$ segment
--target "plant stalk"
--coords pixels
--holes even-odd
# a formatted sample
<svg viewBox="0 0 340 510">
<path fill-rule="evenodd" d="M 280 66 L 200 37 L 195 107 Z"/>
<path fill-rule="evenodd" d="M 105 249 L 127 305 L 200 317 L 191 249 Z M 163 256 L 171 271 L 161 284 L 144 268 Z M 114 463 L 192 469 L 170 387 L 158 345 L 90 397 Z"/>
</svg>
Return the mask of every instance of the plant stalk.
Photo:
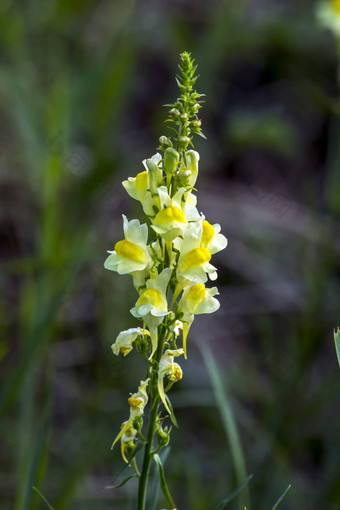
<svg viewBox="0 0 340 510">
<path fill-rule="evenodd" d="M 159 405 L 159 398 L 157 386 L 157 378 L 158 374 L 153 370 L 151 378 L 153 388 L 151 393 L 152 397 L 150 409 L 148 429 L 146 439 L 147 441 L 145 445 L 143 463 L 141 473 L 139 480 L 138 501 L 137 510 L 145 510 L 146 497 L 147 487 L 150 465 L 152 458 L 151 451 L 152 449 L 153 439 L 155 432 L 158 409 Z M 155 360 L 158 366 L 163 350 L 166 333 L 165 327 L 163 331 L 159 336 L 157 349 L 155 357 Z"/>
</svg>

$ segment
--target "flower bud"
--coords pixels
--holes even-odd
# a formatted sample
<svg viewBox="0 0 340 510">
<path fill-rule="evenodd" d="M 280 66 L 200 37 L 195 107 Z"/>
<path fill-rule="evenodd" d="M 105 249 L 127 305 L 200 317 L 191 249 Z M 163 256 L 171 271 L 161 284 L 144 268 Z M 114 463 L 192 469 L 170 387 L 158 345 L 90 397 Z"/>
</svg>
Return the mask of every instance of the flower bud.
<svg viewBox="0 0 340 510">
<path fill-rule="evenodd" d="M 161 136 L 159 139 L 160 146 L 161 150 L 166 150 L 166 148 L 172 147 L 172 143 L 170 139 L 169 138 L 165 136 Z"/>
<path fill-rule="evenodd" d="M 174 108 L 172 108 L 169 113 L 174 117 L 176 117 L 180 116 L 180 113 L 178 109 Z"/>
<path fill-rule="evenodd" d="M 173 174 L 176 172 L 179 160 L 179 155 L 177 151 L 175 149 L 171 148 L 167 148 L 165 151 L 164 158 L 164 164 L 165 172 L 168 174 Z"/>
<path fill-rule="evenodd" d="M 180 143 L 186 144 L 190 142 L 190 138 L 187 136 L 181 136 L 179 139 Z"/>
</svg>

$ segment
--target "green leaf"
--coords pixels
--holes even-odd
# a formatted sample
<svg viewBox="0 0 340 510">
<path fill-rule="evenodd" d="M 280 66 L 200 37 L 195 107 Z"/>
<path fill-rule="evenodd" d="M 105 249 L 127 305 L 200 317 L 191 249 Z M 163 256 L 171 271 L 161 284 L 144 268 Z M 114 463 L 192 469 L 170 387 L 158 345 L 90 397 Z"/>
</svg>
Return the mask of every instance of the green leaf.
<svg viewBox="0 0 340 510">
<path fill-rule="evenodd" d="M 221 376 L 217 365 L 210 351 L 203 343 L 200 347 L 202 354 L 211 382 L 217 404 L 221 417 L 225 433 L 228 439 L 235 470 L 237 483 L 241 484 L 247 477 L 245 458 L 243 452 L 234 416 L 228 396 L 225 390 Z M 249 508 L 249 495 L 248 490 L 246 490 L 239 505 L 242 510 L 245 506 Z"/>
<path fill-rule="evenodd" d="M 123 479 L 119 484 L 111 486 L 107 486 L 104 488 L 109 489 L 114 489 L 122 487 L 126 483 L 131 479 L 138 476 L 135 474 L 133 474 Z"/>
<path fill-rule="evenodd" d="M 144 445 L 142 441 L 141 441 L 137 443 L 136 447 L 133 452 L 133 453 L 129 459 L 129 463 L 125 465 L 117 477 L 118 480 L 127 470 L 131 468 L 131 462 L 136 455 L 141 449 Z M 121 482 L 118 484 L 104 487 L 107 489 L 112 489 L 117 488 L 122 486 Z M 125 481 L 124 484 L 127 480 L 125 477 Z M 134 476 L 133 474 L 130 478 Z"/>
<path fill-rule="evenodd" d="M 337 355 L 339 365 L 340 367 L 340 330 L 338 327 L 336 333 L 334 330 L 334 337 L 335 347 Z"/>
<path fill-rule="evenodd" d="M 170 417 L 173 424 L 178 428 L 178 424 L 173 410 L 172 405 L 168 396 L 166 394 L 165 396 L 170 412 Z"/>
<path fill-rule="evenodd" d="M 241 491 L 249 482 L 253 477 L 253 474 L 251 474 L 238 486 L 233 490 L 229 496 L 222 501 L 216 509 L 217 510 L 221 510 L 225 508 L 227 504 L 229 504 Z"/>
<path fill-rule="evenodd" d="M 153 481 L 151 491 L 151 497 L 149 505 L 150 509 L 151 510 L 156 510 L 157 506 L 158 498 L 159 494 L 160 482 L 159 470 L 157 464 L 157 462 L 155 466 L 156 469 L 153 477 Z M 160 457 L 163 464 L 164 465 L 170 451 L 170 447 L 166 447 L 160 454 Z"/>
<path fill-rule="evenodd" d="M 284 498 L 288 492 L 291 487 L 291 486 L 290 484 L 284 492 L 279 499 L 272 508 L 272 510 L 276 510 L 276 509 L 280 503 Z"/>
<path fill-rule="evenodd" d="M 39 490 L 34 486 L 32 488 L 40 497 L 46 504 L 47 506 L 50 510 L 54 510 L 54 508 L 52 506 Z"/>
<path fill-rule="evenodd" d="M 162 462 L 158 454 L 155 454 L 154 457 L 153 457 L 155 461 L 159 471 L 159 475 L 161 487 L 163 492 L 164 496 L 172 508 L 176 508 L 176 506 L 171 497 L 166 481 L 163 467 Z"/>
</svg>

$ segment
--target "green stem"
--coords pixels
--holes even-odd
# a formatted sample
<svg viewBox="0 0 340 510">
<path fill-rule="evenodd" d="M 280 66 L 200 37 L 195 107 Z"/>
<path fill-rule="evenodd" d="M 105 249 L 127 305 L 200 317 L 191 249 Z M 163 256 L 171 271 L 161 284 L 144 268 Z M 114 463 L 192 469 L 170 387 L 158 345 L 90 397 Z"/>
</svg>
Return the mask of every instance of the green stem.
<svg viewBox="0 0 340 510">
<path fill-rule="evenodd" d="M 152 397 L 150 409 L 149 422 L 145 447 L 144 452 L 143 464 L 139 480 L 138 501 L 137 510 L 145 510 L 146 496 L 148 478 L 150 465 L 153 455 L 152 450 L 153 438 L 155 433 L 159 402 L 159 398 L 157 386 L 157 372 L 153 370 L 151 378 L 153 387 L 151 393 Z M 157 350 L 155 356 L 156 364 L 157 368 L 162 354 L 166 334 L 163 332 L 159 336 Z"/>
</svg>

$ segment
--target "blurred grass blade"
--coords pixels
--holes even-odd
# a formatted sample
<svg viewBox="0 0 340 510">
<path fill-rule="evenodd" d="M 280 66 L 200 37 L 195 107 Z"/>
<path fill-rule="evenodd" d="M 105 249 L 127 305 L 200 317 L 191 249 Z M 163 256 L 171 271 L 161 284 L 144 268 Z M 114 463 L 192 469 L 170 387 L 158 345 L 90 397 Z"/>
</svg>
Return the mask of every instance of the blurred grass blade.
<svg viewBox="0 0 340 510">
<path fill-rule="evenodd" d="M 162 462 L 158 454 L 154 454 L 154 459 L 157 465 L 159 471 L 160 485 L 161 485 L 162 491 L 166 499 L 172 508 L 176 508 L 176 506 L 171 497 L 166 481 L 163 467 Z"/>
<path fill-rule="evenodd" d="M 227 504 L 229 504 L 241 491 L 249 482 L 253 477 L 253 474 L 252 474 L 248 476 L 248 478 L 232 491 L 230 495 L 220 503 L 216 510 L 221 510 L 225 508 Z"/>
<path fill-rule="evenodd" d="M 32 436 L 28 436 L 28 441 L 24 447 L 24 452 L 18 483 L 15 507 L 16 510 L 29 510 L 34 508 L 34 504 L 32 500 L 32 487 L 34 483 L 41 482 L 38 478 L 47 453 L 48 433 L 49 435 L 51 408 L 51 394 L 49 393 L 48 397 L 43 409 L 40 422 L 35 434 Z M 29 440 L 33 441 L 33 445 Z"/>
<path fill-rule="evenodd" d="M 160 483 L 159 469 L 155 466 L 156 467 L 153 479 L 153 481 L 151 489 L 151 497 L 149 505 L 150 510 L 155 510 L 157 509 L 157 505 L 159 493 Z M 164 465 L 170 451 L 170 447 L 167 447 L 159 455 L 163 464 Z"/>
<path fill-rule="evenodd" d="M 34 486 L 32 488 L 40 497 L 46 504 L 49 509 L 50 510 L 54 510 L 54 508 L 52 506 L 39 490 Z"/>
<path fill-rule="evenodd" d="M 224 429 L 229 442 L 232 457 L 234 465 L 237 483 L 242 484 L 247 477 L 245 458 L 243 452 L 233 412 L 226 392 L 224 388 L 222 379 L 215 361 L 210 351 L 203 343 L 200 347 L 202 354 L 211 382 L 217 404 L 221 417 Z M 242 496 L 239 508 L 250 507 L 249 498 L 249 492 L 247 487 Z"/>
<path fill-rule="evenodd" d="M 339 327 L 335 333 L 334 331 L 334 337 L 335 347 L 337 355 L 339 366 L 340 368 L 340 330 Z"/>
<path fill-rule="evenodd" d="M 279 505 L 282 501 L 290 489 L 291 487 L 291 486 L 290 484 L 284 492 L 279 499 L 272 508 L 272 510 L 276 510 Z"/>
</svg>

